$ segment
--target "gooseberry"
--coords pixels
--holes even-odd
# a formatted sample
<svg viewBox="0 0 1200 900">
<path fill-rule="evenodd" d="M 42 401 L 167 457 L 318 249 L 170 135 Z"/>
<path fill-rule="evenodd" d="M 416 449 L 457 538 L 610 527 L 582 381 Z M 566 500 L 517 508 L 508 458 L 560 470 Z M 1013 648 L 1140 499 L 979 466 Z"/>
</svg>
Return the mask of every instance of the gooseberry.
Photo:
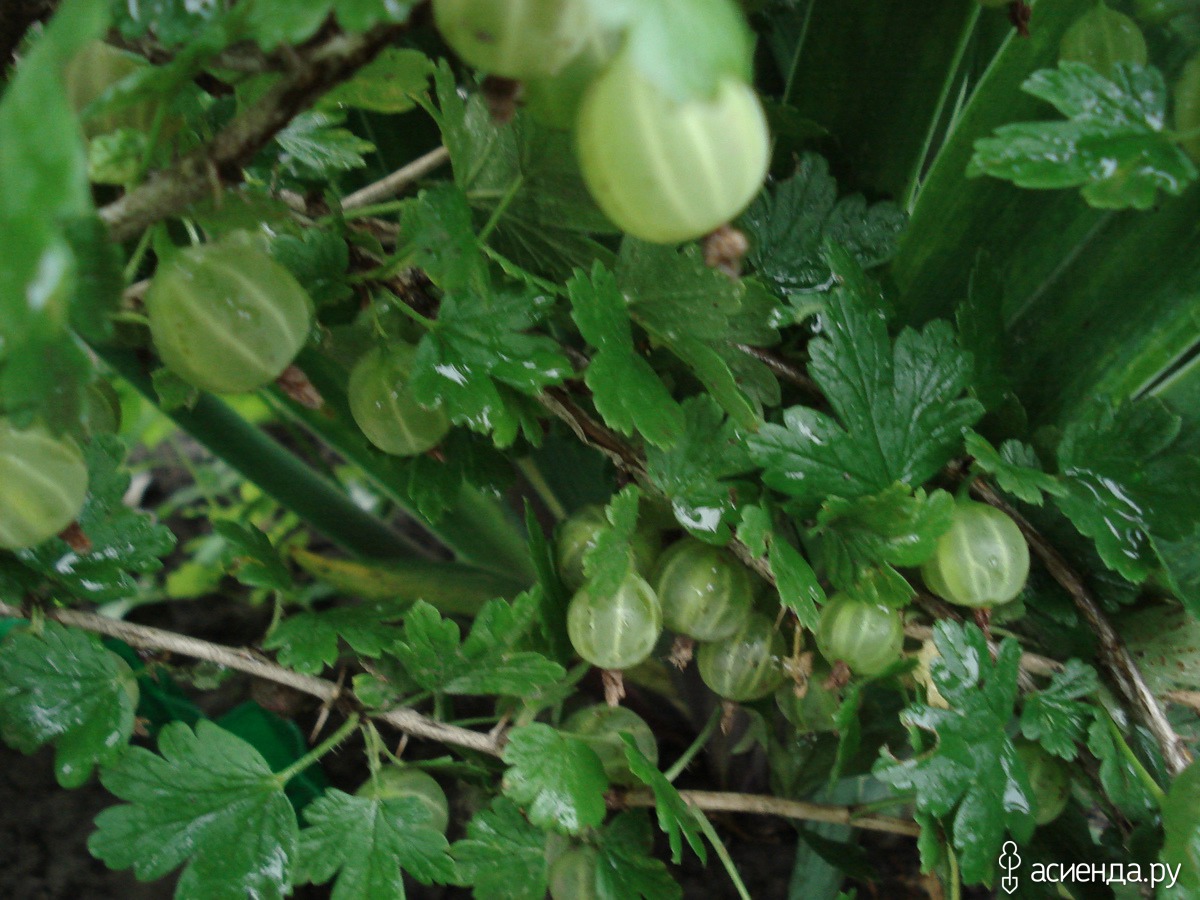
<svg viewBox="0 0 1200 900">
<path fill-rule="evenodd" d="M 832 674 L 829 666 L 818 662 L 809 676 L 804 696 L 798 696 L 794 684 L 786 683 L 775 692 L 776 704 L 786 719 L 801 732 L 817 732 L 832 731 L 836 729 L 836 714 L 841 702 L 837 693 L 823 686 Z"/>
<path fill-rule="evenodd" d="M 615 593 L 603 595 L 597 593 L 594 583 L 583 587 L 569 603 L 567 613 L 568 637 L 579 656 L 588 662 L 603 669 L 620 670 L 637 664 L 649 657 L 662 631 L 662 615 L 660 605 L 650 585 L 639 575 L 630 573 Z"/>
<path fill-rule="evenodd" d="M 1005 513 L 989 505 L 963 499 L 957 503 L 951 528 L 938 539 L 934 555 L 921 567 L 922 579 L 931 591 L 949 602 L 973 608 L 990 607 L 1008 602 L 1020 593 L 1028 575 L 1030 563 L 1028 547 L 1016 523 Z"/>
<path fill-rule="evenodd" d="M 283 372 L 306 342 L 313 314 L 312 300 L 293 276 L 264 253 L 247 244 L 225 241 L 182 249 L 160 266 L 144 298 L 154 345 L 166 366 L 195 387 L 214 392 L 241 392 L 254 390 L 268 384 Z"/>
<path fill-rule="evenodd" d="M 583 564 L 584 556 L 594 547 L 599 534 L 610 526 L 604 508 L 598 505 L 587 505 L 579 509 L 559 525 L 556 541 L 556 553 L 560 578 L 570 591 L 578 591 L 586 580 Z M 639 524 L 632 537 L 630 547 L 636 572 L 644 577 L 650 573 L 659 550 L 660 542 L 657 534 L 651 529 Z"/>
<path fill-rule="evenodd" d="M 117 82 L 148 66 L 146 60 L 97 39 L 84 45 L 69 62 L 65 70 L 65 81 L 68 101 L 77 114 L 81 112 Z M 106 111 L 85 121 L 84 131 L 88 138 L 125 128 L 143 132 L 150 132 L 155 114 L 155 103 L 148 101 L 139 102 Z"/>
<path fill-rule="evenodd" d="M 585 0 L 433 0 L 433 10 L 436 26 L 448 45 L 467 63 L 494 75 L 520 80 L 553 75 L 578 53 L 591 28 L 589 11 Z"/>
<path fill-rule="evenodd" d="M 1175 131 L 1182 135 L 1190 135 L 1181 142 L 1184 149 L 1194 160 L 1200 161 L 1200 102 L 1200 54 L 1196 54 L 1185 64 L 1173 86 Z"/>
<path fill-rule="evenodd" d="M 1080 16 L 1065 32 L 1060 45 L 1059 61 L 1072 61 L 1086 64 L 1105 77 L 1112 77 L 1117 63 L 1145 64 L 1148 57 L 1146 44 L 1140 28 L 1130 17 L 1099 3 Z"/>
<path fill-rule="evenodd" d="M 702 644 L 697 655 L 698 666 L 702 681 L 719 696 L 737 702 L 744 702 L 764 697 L 776 690 L 785 679 L 781 661 L 786 651 L 785 642 L 768 618 L 758 613 L 751 613 L 736 632 L 722 641 Z"/>
<path fill-rule="evenodd" d="M 448 801 L 442 788 L 432 776 L 418 769 L 407 766 L 388 765 L 379 769 L 374 776 L 362 784 L 355 794 L 360 797 L 383 800 L 410 797 L 416 799 L 429 814 L 428 825 L 443 833 L 447 830 L 449 822 Z"/>
<path fill-rule="evenodd" d="M 659 560 L 655 570 L 654 587 L 663 611 L 664 624 L 673 631 L 703 641 L 716 641 L 733 635 L 751 614 L 753 592 L 749 574 L 739 562 L 725 551 L 691 538 L 684 538 L 669 548 Z"/>
<path fill-rule="evenodd" d="M 0 548 L 14 550 L 32 547 L 56 535 L 77 519 L 86 498 L 88 483 L 88 469 L 79 446 L 67 436 L 56 437 L 40 424 L 20 430 L 7 419 L 0 418 L 0 511 Z"/>
<path fill-rule="evenodd" d="M 904 636 L 902 619 L 898 611 L 885 605 L 865 602 L 844 593 L 833 596 L 823 608 L 816 635 L 818 649 L 831 664 L 841 661 L 855 674 L 869 676 L 881 673 L 900 658 Z"/>
<path fill-rule="evenodd" d="M 576 846 L 561 853 L 549 869 L 549 892 L 552 900 L 591 900 L 599 896 L 596 885 L 598 861 L 598 851 L 592 847 Z"/>
<path fill-rule="evenodd" d="M 656 766 L 658 759 L 658 749 L 655 737 L 648 724 L 637 714 L 622 706 L 595 705 L 578 710 L 563 723 L 562 729 L 585 741 L 601 760 L 607 778 L 614 785 L 632 785 L 640 782 L 631 772 L 625 753 L 625 744 L 620 735 L 625 732 L 632 737 L 639 750 Z"/>
<path fill-rule="evenodd" d="M 373 445 L 387 453 L 403 456 L 412 456 L 425 452 L 440 443 L 450 429 L 450 420 L 441 408 L 431 409 L 423 406 L 413 397 L 409 384 L 415 350 L 408 344 L 396 342 L 386 348 L 377 347 L 367 352 L 356 364 L 350 376 L 347 393 L 352 415 L 359 428 Z"/>
<path fill-rule="evenodd" d="M 705 235 L 739 215 L 762 186 L 769 160 L 770 141 L 764 111 L 752 87 L 732 76 L 723 79 L 713 96 L 680 100 L 672 97 L 642 75 L 629 52 L 622 52 L 586 91 L 579 113 L 576 136 L 581 171 L 596 202 L 615 224 L 633 236 L 655 243 L 677 243 Z"/>
<path fill-rule="evenodd" d="M 1070 798 L 1070 773 L 1064 762 L 1048 753 L 1038 744 L 1025 741 L 1017 741 L 1014 748 L 1026 771 L 1035 803 L 1035 820 L 1038 825 L 1043 825 L 1055 820 L 1064 810 Z"/>
</svg>

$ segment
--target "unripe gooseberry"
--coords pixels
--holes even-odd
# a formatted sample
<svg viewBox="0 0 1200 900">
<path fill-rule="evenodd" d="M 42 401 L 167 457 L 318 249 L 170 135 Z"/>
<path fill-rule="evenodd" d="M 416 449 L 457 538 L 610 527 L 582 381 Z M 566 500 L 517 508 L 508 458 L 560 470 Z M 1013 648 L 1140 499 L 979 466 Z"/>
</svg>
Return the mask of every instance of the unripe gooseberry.
<svg viewBox="0 0 1200 900">
<path fill-rule="evenodd" d="M 1016 523 L 1005 513 L 988 505 L 971 501 L 958 501 L 950 530 L 938 538 L 935 553 L 921 568 L 922 579 L 931 591 L 949 602 L 973 608 L 991 607 L 1011 601 L 1020 593 L 1028 576 L 1030 560 L 1028 547 Z"/>
<path fill-rule="evenodd" d="M 14 550 L 32 547 L 56 535 L 77 519 L 86 498 L 88 483 L 88 469 L 79 446 L 67 436 L 56 437 L 40 425 L 18 430 L 8 419 L 0 418 L 0 548 Z"/>
<path fill-rule="evenodd" d="M 885 605 L 865 602 L 843 593 L 834 596 L 823 608 L 816 635 L 818 649 L 830 664 L 842 661 L 854 674 L 868 676 L 880 674 L 900 658 L 904 636 L 902 619 L 898 611 Z"/>
<path fill-rule="evenodd" d="M 581 507 L 559 525 L 555 545 L 559 575 L 565 586 L 572 591 L 578 591 L 586 581 L 583 563 L 584 556 L 593 548 L 601 532 L 611 526 L 603 507 L 595 504 Z M 644 577 L 650 573 L 659 550 L 660 542 L 658 535 L 650 528 L 639 524 L 630 541 L 633 565 L 636 572 Z"/>
<path fill-rule="evenodd" d="M 781 685 L 785 678 L 782 666 L 782 659 L 786 651 L 785 642 L 768 618 L 758 613 L 752 613 L 734 634 L 720 641 L 702 644 L 697 655 L 697 662 L 702 681 L 719 696 L 737 702 L 751 701 L 769 695 Z"/>
<path fill-rule="evenodd" d="M 795 686 L 790 683 L 785 684 L 776 691 L 776 703 L 785 718 L 801 732 L 822 732 L 836 730 L 836 714 L 842 702 L 836 693 L 824 686 L 831 674 L 829 666 L 818 662 L 809 676 L 803 698 L 797 695 Z"/>
<path fill-rule="evenodd" d="M 1174 130 L 1181 135 L 1191 135 L 1182 141 L 1182 146 L 1193 160 L 1200 161 L 1200 54 L 1196 54 L 1185 64 L 1173 86 L 1174 112 Z"/>
<path fill-rule="evenodd" d="M 520 80 L 553 75 L 578 53 L 591 28 L 591 18 L 585 0 L 434 0 L 433 9 L 436 26 L 448 45 L 468 64 L 494 75 Z"/>
<path fill-rule="evenodd" d="M 102 379 L 88 384 L 84 394 L 84 408 L 86 428 L 89 435 L 104 434 L 114 434 L 119 430 L 121 422 L 121 410 L 120 397 L 110 382 Z"/>
<path fill-rule="evenodd" d="M 630 573 L 614 594 L 600 595 L 593 582 L 577 592 L 568 605 L 567 624 L 569 638 L 578 655 L 588 662 L 603 669 L 618 670 L 636 665 L 649 657 L 662 631 L 662 617 L 660 605 L 650 585 L 641 576 Z"/>
<path fill-rule="evenodd" d="M 449 822 L 448 802 L 444 791 L 434 778 L 421 770 L 406 766 L 388 765 L 381 768 L 357 789 L 356 796 L 381 800 L 404 798 L 415 798 L 429 814 L 428 825 L 443 834 L 447 830 Z"/>
<path fill-rule="evenodd" d="M 350 376 L 347 393 L 352 415 L 359 428 L 373 445 L 387 453 L 402 456 L 413 456 L 425 452 L 440 443 L 450 429 L 450 420 L 442 408 L 431 409 L 421 405 L 413 396 L 409 385 L 415 351 L 410 345 L 397 342 L 385 348 L 377 347 L 367 352 L 356 364 Z"/>
<path fill-rule="evenodd" d="M 574 128 L 586 90 L 611 59 L 619 43 L 619 35 L 597 28 L 591 30 L 579 52 L 555 75 L 528 80 L 524 85 L 523 100 L 525 108 L 539 123 L 553 129 L 566 130 Z"/>
<path fill-rule="evenodd" d="M 621 733 L 627 733 L 632 737 L 639 750 L 656 766 L 658 761 L 658 749 L 655 737 L 648 724 L 637 714 L 622 706 L 594 705 L 577 711 L 563 723 L 562 729 L 583 740 L 600 757 L 607 779 L 614 785 L 633 785 L 640 782 L 630 770 Z"/>
<path fill-rule="evenodd" d="M 1017 740 L 1015 747 L 1017 754 L 1026 770 L 1035 806 L 1034 812 L 1037 825 L 1044 825 L 1056 819 L 1064 810 L 1069 800 L 1071 791 L 1069 770 L 1063 761 L 1049 754 L 1037 743 Z"/>
<path fill-rule="evenodd" d="M 119 81 L 148 66 L 146 60 L 96 39 L 83 46 L 70 61 L 65 70 L 65 81 L 68 101 L 74 111 L 79 113 Z M 124 128 L 145 132 L 150 132 L 155 114 L 155 106 L 153 102 L 143 100 L 132 104 L 111 109 L 84 122 L 84 132 L 89 138 Z"/>
<path fill-rule="evenodd" d="M 1130 17 L 1099 3 L 1080 16 L 1065 32 L 1060 44 L 1059 61 L 1072 61 L 1086 64 L 1105 77 L 1112 77 L 1117 63 L 1145 64 L 1148 57 L 1146 43 L 1139 27 Z"/>
<path fill-rule="evenodd" d="M 165 365 L 183 379 L 201 389 L 221 393 L 253 391 L 271 382 L 290 364 L 307 340 L 313 313 L 312 300 L 293 276 L 264 253 L 247 244 L 225 241 L 182 249 L 160 266 L 144 299 L 154 345 Z"/>
<path fill-rule="evenodd" d="M 761 188 L 768 167 L 770 143 L 765 114 L 753 88 L 733 76 L 723 79 L 713 96 L 676 100 L 642 75 L 630 53 L 623 51 L 586 91 L 579 113 L 576 136 L 581 171 L 596 202 L 615 224 L 634 237 L 657 243 L 677 243 L 705 235 L 737 216 Z"/>
<path fill-rule="evenodd" d="M 664 623 L 669 629 L 700 641 L 714 641 L 729 637 L 737 631 L 751 614 L 753 591 L 749 575 L 744 566 L 724 550 L 691 538 L 684 538 L 670 547 L 659 560 L 656 567 L 653 584 L 663 610 Z"/>
<path fill-rule="evenodd" d="M 596 884 L 598 861 L 598 850 L 587 846 L 577 846 L 563 852 L 549 869 L 549 892 L 552 900 L 592 900 L 599 896 Z"/>
</svg>

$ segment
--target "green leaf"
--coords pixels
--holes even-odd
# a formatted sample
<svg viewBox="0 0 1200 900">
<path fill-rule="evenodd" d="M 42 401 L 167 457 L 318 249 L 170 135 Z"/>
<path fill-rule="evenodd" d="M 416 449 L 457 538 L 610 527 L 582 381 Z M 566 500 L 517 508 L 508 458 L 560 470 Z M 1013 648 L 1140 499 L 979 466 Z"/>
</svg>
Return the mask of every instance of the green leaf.
<svg viewBox="0 0 1200 900">
<path fill-rule="evenodd" d="M 650 854 L 647 849 L 654 841 L 646 814 L 640 811 L 627 811 L 615 817 L 600 833 L 597 848 L 596 890 L 599 900 L 677 900 L 683 895 L 680 886 L 675 882 L 664 863 Z"/>
<path fill-rule="evenodd" d="M 328 180 L 339 173 L 366 166 L 363 155 L 374 152 L 375 145 L 338 126 L 342 123 L 342 116 L 320 111 L 309 111 L 298 115 L 275 137 L 280 151 L 279 161 L 285 171 L 298 179 L 318 181 Z"/>
<path fill-rule="evenodd" d="M 189 0 L 143 0 L 135 4 L 111 3 L 115 25 L 124 37 L 131 39 L 139 39 L 151 34 L 165 46 L 172 47 L 189 42 L 211 21 L 220 17 L 225 10 L 218 4 L 198 4 Z"/>
<path fill-rule="evenodd" d="M 281 44 L 301 44 L 313 36 L 332 12 L 340 23 L 346 30 L 362 32 L 380 23 L 402 23 L 406 21 L 414 4 L 397 0 L 321 0 L 300 4 L 292 3 L 287 0 L 252 0 L 246 22 L 250 34 L 264 50 L 272 50 Z M 181 0 L 152 0 L 152 3 L 169 3 L 178 4 Z M 189 9 L 195 4 L 189 1 L 185 4 Z"/>
<path fill-rule="evenodd" d="M 761 505 L 749 504 L 740 509 L 740 520 L 736 533 L 737 538 L 744 544 L 754 557 L 758 558 L 763 556 L 767 551 L 768 544 L 772 537 L 773 525 L 770 512 Z"/>
<path fill-rule="evenodd" d="M 335 304 L 352 296 L 352 288 L 345 282 L 349 261 L 349 251 L 345 240 L 337 234 L 316 228 L 308 228 L 303 231 L 301 236 L 281 235 L 275 238 L 271 245 L 271 253 L 274 259 L 290 271 L 318 307 Z"/>
<path fill-rule="evenodd" d="M 531 628 L 538 604 L 538 589 L 517 596 L 511 605 L 497 598 L 483 605 L 475 619 L 470 635 L 461 644 L 459 627 L 424 601 L 417 602 L 404 618 L 404 639 L 392 645 L 391 652 L 403 663 L 408 673 L 423 689 L 451 694 L 496 694 L 510 696 L 523 696 L 564 678 L 565 670 L 558 664 L 535 652 L 515 649 L 517 642 Z"/>
<path fill-rule="evenodd" d="M 640 751 L 631 735 L 622 732 L 621 738 L 625 745 L 625 755 L 632 773 L 653 791 L 660 830 L 667 834 L 674 863 L 678 865 L 682 858 L 682 842 L 684 838 L 703 864 L 707 864 L 707 852 L 696 817 L 699 813 L 684 802 L 678 791 L 644 754 Z"/>
<path fill-rule="evenodd" d="M 1171 591 L 1183 603 L 1193 616 L 1200 617 L 1200 529 L 1192 535 L 1177 541 L 1169 541 L 1155 538 L 1154 545 L 1156 553 L 1162 563 L 1164 574 Z"/>
<path fill-rule="evenodd" d="M 821 553 L 828 576 L 838 589 L 853 591 L 870 569 L 895 566 L 918 567 L 933 555 L 939 537 L 949 529 L 954 513 L 954 499 L 947 491 L 937 490 L 927 496 L 920 488 L 914 493 L 903 484 L 896 484 L 881 493 L 847 500 L 832 496 L 821 507 L 813 533 L 820 538 Z"/>
<path fill-rule="evenodd" d="M 612 526 L 598 530 L 582 560 L 587 582 L 595 596 L 612 596 L 616 594 L 632 569 L 633 558 L 630 543 L 636 531 L 640 493 L 636 486 L 629 485 L 616 494 L 606 508 L 606 517 Z"/>
<path fill-rule="evenodd" d="M 759 425 L 759 412 L 730 370 L 731 360 L 746 357 L 743 351 L 732 345 L 737 342 L 759 345 L 773 342 L 773 333 L 763 322 L 749 334 L 739 333 L 748 326 L 738 316 L 754 300 L 750 286 L 707 266 L 698 247 L 677 248 L 651 244 L 627 237 L 623 241 L 616 271 L 619 287 L 629 302 L 631 315 L 652 337 L 689 367 L 710 393 L 740 427 L 753 431 Z"/>
<path fill-rule="evenodd" d="M 882 202 L 869 206 L 860 194 L 837 199 L 837 182 L 830 176 L 827 161 L 817 154 L 805 153 L 800 159 L 793 175 L 756 199 L 738 222 L 750 241 L 749 264 L 786 294 L 795 291 L 806 291 L 828 282 L 832 273 L 823 253 L 827 240 L 840 245 L 865 269 L 885 263 L 894 254 L 897 238 L 906 223 L 906 215 L 894 203 Z"/>
<path fill-rule="evenodd" d="M 122 186 L 136 182 L 140 174 L 143 160 L 149 148 L 148 136 L 144 132 L 123 128 L 114 132 L 97 136 L 88 142 L 87 176 L 92 183 Z"/>
<path fill-rule="evenodd" d="M 1006 730 L 1017 695 L 1017 678 L 1021 649 L 1016 640 L 1004 639 L 994 662 L 982 632 L 975 626 L 942 621 L 935 626 L 934 641 L 940 655 L 931 664 L 932 681 L 951 707 L 944 710 L 916 702 L 901 715 L 904 725 L 936 733 L 937 747 L 913 759 L 901 761 L 886 752 L 876 764 L 874 774 L 897 789 L 915 792 L 917 812 L 945 821 L 952 830 L 965 884 L 990 880 L 1007 830 L 1019 842 L 1027 841 L 1034 827 L 1031 792 L 1027 776 Z"/>
<path fill-rule="evenodd" d="M 575 321 L 583 337 L 597 350 L 586 369 L 585 378 L 597 410 L 608 426 L 631 437 L 636 429 L 651 445 L 668 448 L 681 437 L 685 426 L 683 411 L 650 365 L 635 349 L 627 306 L 613 275 L 597 263 L 589 276 L 579 271 L 568 285 Z"/>
<path fill-rule="evenodd" d="M 270 900 L 289 893 L 299 833 L 295 815 L 281 784 L 262 756 L 245 742 L 212 723 L 201 720 L 194 731 L 179 722 L 167 725 L 158 736 L 161 756 L 141 748 L 128 748 L 115 764 L 101 772 L 103 786 L 126 803 L 100 812 L 88 844 L 90 852 L 113 870 L 133 867 L 139 880 L 158 879 L 185 864 L 174 895 L 181 900 L 230 900 L 252 896 Z"/>
<path fill-rule="evenodd" d="M 545 834 L 527 821 L 515 804 L 506 798 L 498 797 L 490 807 L 476 814 L 467 825 L 467 837 L 452 846 L 451 853 L 458 862 L 460 873 L 467 884 L 472 885 L 477 900 L 543 900 L 547 889 L 547 868 L 545 856 Z"/>
<path fill-rule="evenodd" d="M 320 106 L 334 108 L 348 106 L 380 113 L 398 114 L 406 112 L 415 107 L 419 96 L 427 89 L 429 79 L 435 68 L 430 59 L 418 50 L 388 47 L 370 63 L 357 71 L 353 78 L 336 87 L 322 98 Z"/>
<path fill-rule="evenodd" d="M 728 479 L 750 471 L 753 467 L 745 448 L 742 434 L 733 422 L 725 419 L 713 398 L 703 394 L 683 402 L 685 432 L 671 448 L 646 448 L 647 467 L 650 479 L 670 500 L 676 520 L 694 536 L 713 543 L 726 543 L 731 535 L 730 524 L 737 519 L 737 508 Z"/>
<path fill-rule="evenodd" d="M 594 17 L 608 27 L 626 29 L 625 50 L 632 58 L 642 75 L 676 100 L 713 97 L 722 81 L 730 77 L 743 81 L 751 81 L 752 38 L 740 8 L 729 0 L 588 0 Z"/>
<path fill-rule="evenodd" d="M 1080 532 L 1093 539 L 1104 563 L 1129 581 L 1142 582 L 1157 564 L 1153 538 L 1176 539 L 1191 535 L 1200 523 L 1200 460 L 1183 448 L 1173 449 L 1181 425 L 1179 417 L 1170 412 L 1160 400 L 1146 399 L 1116 409 L 1104 402 L 1094 403 L 1079 419 L 1068 426 L 1058 449 L 1059 464 L 1068 491 L 1055 501 Z"/>
<path fill-rule="evenodd" d="M 793 611 L 804 628 L 815 632 L 819 619 L 819 608 L 826 600 L 825 594 L 814 571 L 806 559 L 794 547 L 778 537 L 771 540 L 769 560 L 781 603 Z"/>
<path fill-rule="evenodd" d="M 497 127 L 483 97 L 477 93 L 464 100 L 452 71 L 443 63 L 434 75 L 439 110 L 434 113 L 452 162 L 456 183 L 467 195 L 481 225 L 489 221 L 494 226 L 488 242 L 494 250 L 521 266 L 556 282 L 566 282 L 577 267 L 588 271 L 595 261 L 610 266 L 614 255 L 590 236 L 617 230 L 598 209 L 583 181 L 569 133 L 546 129 L 520 111 L 509 124 Z"/>
<path fill-rule="evenodd" d="M 1025 698 L 1021 718 L 1021 731 L 1026 738 L 1040 742 L 1046 750 L 1068 761 L 1076 759 L 1077 742 L 1081 740 L 1092 713 L 1092 706 L 1079 700 L 1097 693 L 1099 682 L 1093 669 L 1076 658 L 1067 661 L 1063 670 L 1055 673 L 1049 685 L 1044 689 L 1030 693 Z"/>
<path fill-rule="evenodd" d="M 96 765 L 111 762 L 128 742 L 134 727 L 135 701 L 129 692 L 135 688 L 135 679 L 128 665 L 115 654 L 103 648 L 96 637 L 46 621 L 40 634 L 28 631 L 11 631 L 0 647 L 0 736 L 9 744 L 26 754 L 51 741 L 56 746 L 55 773 L 60 786 L 70 788 L 84 785 Z"/>
<path fill-rule="evenodd" d="M 1069 491 L 1056 475 L 1045 472 L 1039 459 L 1031 446 L 1016 440 L 1005 440 L 998 451 L 985 438 L 971 430 L 966 437 L 966 451 L 973 457 L 978 468 L 992 476 L 1001 489 L 1027 503 L 1041 506 L 1044 493 L 1060 497 Z"/>
<path fill-rule="evenodd" d="M 1144 821 L 1156 811 L 1156 802 L 1147 790 L 1136 769 L 1123 752 L 1112 732 L 1106 712 L 1098 711 L 1088 730 L 1087 748 L 1100 762 L 1100 781 L 1105 793 L 1124 815 L 1135 821 Z"/>
<path fill-rule="evenodd" d="M 1181 896 L 1194 895 L 1200 891 L 1200 763 L 1194 763 L 1175 779 L 1162 806 L 1163 829 L 1165 836 L 1161 859 L 1167 866 L 1179 868 L 1177 885 Z"/>
<path fill-rule="evenodd" d="M 488 276 L 485 260 L 475 232 L 467 199 L 463 191 L 450 183 L 441 183 L 420 192 L 417 197 L 404 204 L 401 220 L 401 232 L 404 236 L 405 252 L 412 255 L 414 263 L 439 287 L 447 293 L 465 294 L 487 290 Z"/>
<path fill-rule="evenodd" d="M 982 407 L 974 400 L 961 397 L 970 380 L 971 358 L 958 348 L 952 330 L 944 321 L 933 321 L 920 332 L 906 328 L 892 344 L 881 316 L 870 310 L 859 291 L 840 290 L 821 315 L 821 336 L 811 342 L 809 372 L 828 398 L 839 421 L 817 410 L 796 406 L 784 411 L 784 425 L 766 424 L 748 442 L 752 458 L 765 469 L 764 480 L 769 485 L 812 507 L 829 495 L 850 498 L 883 492 L 898 482 L 914 487 L 932 477 L 960 448 L 963 431 L 981 415 Z M 836 270 L 856 271 L 856 265 L 839 251 L 830 256 Z"/>
<path fill-rule="evenodd" d="M 529 819 L 535 826 L 576 835 L 586 828 L 598 826 L 604 819 L 606 812 L 604 796 L 608 783 L 599 757 L 584 741 L 540 723 L 515 728 L 510 732 L 503 758 L 508 767 L 501 784 L 504 794 L 524 808 Z"/>
<path fill-rule="evenodd" d="M 361 657 L 377 658 L 393 645 L 400 634 L 399 629 L 388 624 L 400 619 L 410 604 L 402 601 L 377 601 L 364 601 L 352 606 L 344 606 L 319 612 L 306 611 L 288 617 L 278 624 L 263 642 L 264 649 L 279 651 L 278 661 L 287 667 L 306 674 L 316 674 L 336 662 L 339 654 L 339 639 L 344 641 Z"/>
<path fill-rule="evenodd" d="M 74 550 L 60 538 L 53 538 L 36 547 L 18 552 L 17 557 L 27 566 L 78 598 L 97 602 L 134 596 L 138 589 L 136 576 L 157 571 L 162 567 L 161 558 L 171 551 L 176 540 L 168 527 L 155 523 L 150 516 L 126 505 L 123 500 L 131 476 L 121 467 L 125 449 L 118 438 L 108 435 L 97 435 L 84 448 L 89 470 L 89 494 L 77 521 L 92 546 L 86 553 Z"/>
<path fill-rule="evenodd" d="M 301 832 L 296 881 L 320 884 L 338 876 L 332 892 L 332 900 L 387 900 L 405 896 L 402 870 L 423 884 L 453 882 L 456 874 L 453 860 L 447 855 L 448 845 L 443 834 L 430 824 L 429 808 L 413 797 L 374 799 L 352 796 L 338 790 L 330 790 L 307 807 L 304 814 L 308 827 Z"/>
<path fill-rule="evenodd" d="M 993 137 L 977 141 L 967 175 L 985 174 L 1010 180 L 1020 187 L 1043 189 L 1082 187 L 1083 198 L 1094 207 L 1112 209 L 1152 207 L 1159 189 L 1178 196 L 1197 175 L 1195 166 L 1166 130 L 1167 93 L 1162 74 L 1156 68 L 1118 63 L 1110 81 L 1083 63 L 1064 61 L 1057 68 L 1036 71 L 1022 86 L 1025 91 L 1050 103 L 1071 121 L 1025 123 L 1002 126 Z"/>
<path fill-rule="evenodd" d="M 230 566 L 229 571 L 244 585 L 286 592 L 293 587 L 292 577 L 276 549 L 266 534 L 257 527 L 230 520 L 218 520 L 213 522 L 214 531 L 226 540 L 227 546 L 223 557 Z"/>
<path fill-rule="evenodd" d="M 0 171 L 5 173 L 0 192 L 0 324 L 0 401 L 9 415 L 15 412 L 26 418 L 42 411 L 53 428 L 64 429 L 76 415 L 91 365 L 67 330 L 70 319 L 77 262 L 63 231 L 63 223 L 93 212 L 81 132 L 66 95 L 63 71 L 76 50 L 101 33 L 109 21 L 108 4 L 75 0 L 61 4 L 49 25 L 17 67 L 0 102 Z"/>
</svg>

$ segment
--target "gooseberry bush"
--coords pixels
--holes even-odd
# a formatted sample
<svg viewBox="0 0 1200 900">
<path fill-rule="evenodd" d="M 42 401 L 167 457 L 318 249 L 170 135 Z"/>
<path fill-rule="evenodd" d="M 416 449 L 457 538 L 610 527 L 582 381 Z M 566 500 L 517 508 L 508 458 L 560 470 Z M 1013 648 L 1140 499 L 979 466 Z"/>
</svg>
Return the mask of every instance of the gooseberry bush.
<svg viewBox="0 0 1200 900">
<path fill-rule="evenodd" d="M 1200 655 L 1200 186 L 1200 7 L 1183 0 L 892 3 L 885 0 L 220 0 L 61 0 L 5 10 L 0 132 L 0 738 L 23 754 L 43 749 L 62 789 L 98 782 L 111 795 L 86 844 L 97 861 L 193 898 L 473 896 L 488 899 L 928 896 L 1200 897 Z"/>
</svg>

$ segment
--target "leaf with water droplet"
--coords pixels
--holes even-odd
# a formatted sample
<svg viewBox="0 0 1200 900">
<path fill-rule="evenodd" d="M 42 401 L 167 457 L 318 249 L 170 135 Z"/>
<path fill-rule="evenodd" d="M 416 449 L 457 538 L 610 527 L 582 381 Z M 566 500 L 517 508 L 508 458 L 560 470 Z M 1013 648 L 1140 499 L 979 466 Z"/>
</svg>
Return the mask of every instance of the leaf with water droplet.
<svg viewBox="0 0 1200 900">
<path fill-rule="evenodd" d="M 209 900 L 216 897 L 255 897 L 264 900 L 279 900 L 290 891 L 298 838 L 297 819 L 280 781 L 263 757 L 248 743 L 204 719 L 193 730 L 180 722 L 167 725 L 159 735 L 159 755 L 138 747 L 126 749 L 117 762 L 101 771 L 103 786 L 126 803 L 104 810 L 96 819 L 97 830 L 88 840 L 89 851 L 112 869 L 134 868 L 139 880 L 156 880 L 183 864 L 175 896 L 181 900 Z"/>
<path fill-rule="evenodd" d="M 26 754 L 49 742 L 56 745 L 55 771 L 58 782 L 65 787 L 79 787 L 89 778 L 95 765 L 112 761 L 129 740 L 133 730 L 137 690 L 131 669 L 120 657 L 102 647 L 97 637 L 47 621 L 40 633 L 15 629 L 0 645 L 0 737 Z"/>
<path fill-rule="evenodd" d="M 1063 61 L 1057 69 L 1038 70 L 1024 84 L 1022 89 L 1054 106 L 1070 120 L 1009 124 L 998 129 L 993 137 L 977 140 L 967 175 L 988 175 L 1009 180 L 1021 187 L 1039 189 L 1082 187 L 1082 197 L 1092 206 L 1107 209 L 1147 209 L 1153 205 L 1160 190 L 1178 196 L 1198 175 L 1195 166 L 1166 129 L 1167 90 L 1161 73 L 1157 68 L 1125 63 L 1116 65 L 1110 79 L 1082 63 Z"/>
</svg>

